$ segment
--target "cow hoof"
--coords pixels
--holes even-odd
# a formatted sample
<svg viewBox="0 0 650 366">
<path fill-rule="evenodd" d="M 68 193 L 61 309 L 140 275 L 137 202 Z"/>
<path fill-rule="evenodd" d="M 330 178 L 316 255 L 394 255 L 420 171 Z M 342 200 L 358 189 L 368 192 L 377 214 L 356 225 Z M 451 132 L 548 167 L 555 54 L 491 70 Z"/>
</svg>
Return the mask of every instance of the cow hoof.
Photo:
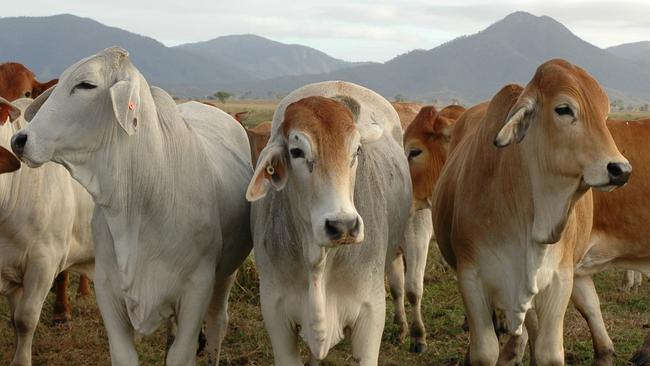
<svg viewBox="0 0 650 366">
<path fill-rule="evenodd" d="M 205 333 L 203 328 L 202 326 L 200 333 L 199 332 L 198 343 L 197 356 L 201 355 L 201 354 L 204 350 L 207 343 L 207 339 L 205 335 Z"/>
<path fill-rule="evenodd" d="M 614 351 L 610 351 L 601 355 L 597 355 L 594 360 L 592 365 L 595 366 L 610 366 L 614 365 L 614 359 L 615 355 Z"/>
<path fill-rule="evenodd" d="M 67 313 L 61 313 L 59 314 L 53 314 L 52 321 L 52 323 L 54 326 L 68 323 L 72 318 L 71 314 Z"/>
<path fill-rule="evenodd" d="M 634 354 L 630 360 L 630 364 L 637 366 L 650 366 L 650 354 L 649 354 L 644 350 L 639 350 Z"/>
<path fill-rule="evenodd" d="M 421 343 L 417 342 L 418 343 L 414 343 L 411 345 L 410 352 L 413 353 L 420 354 L 426 352 L 427 346 L 425 343 Z"/>
</svg>

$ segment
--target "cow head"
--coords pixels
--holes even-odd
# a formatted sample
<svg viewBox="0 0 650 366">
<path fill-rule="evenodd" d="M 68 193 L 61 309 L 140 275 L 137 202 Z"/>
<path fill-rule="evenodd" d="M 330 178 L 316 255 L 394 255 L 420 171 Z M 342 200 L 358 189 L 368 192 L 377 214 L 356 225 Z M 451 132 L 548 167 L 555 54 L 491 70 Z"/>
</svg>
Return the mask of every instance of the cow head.
<svg viewBox="0 0 650 366">
<path fill-rule="evenodd" d="M 311 241 L 322 247 L 329 247 L 343 244 L 360 243 L 364 237 L 364 229 L 363 222 L 354 205 L 354 192 L 357 165 L 362 153 L 362 144 L 376 140 L 382 135 L 383 131 L 375 125 L 355 124 L 355 119 L 359 112 L 359 104 L 352 100 L 344 97 L 338 100 L 317 96 L 302 99 L 287 106 L 282 123 L 260 155 L 255 172 L 247 192 L 247 197 L 251 202 L 264 197 L 270 187 L 280 190 L 287 189 L 292 200 L 293 215 L 309 224 Z"/>
<path fill-rule="evenodd" d="M 564 187 L 575 186 L 576 193 L 583 192 L 592 187 L 606 192 L 626 183 L 633 167 L 619 152 L 606 126 L 609 109 L 608 98 L 597 82 L 582 69 L 563 60 L 555 59 L 542 64 L 537 70 L 533 78 L 515 101 L 494 141 L 496 147 L 503 147 L 524 140 L 521 147 L 527 156 L 526 163 L 530 171 L 535 171 L 531 176 L 533 188 L 552 181 L 561 182 Z M 535 197 L 535 219 L 532 236 L 539 242 L 551 242 L 558 241 L 566 220 L 554 224 L 551 218 L 562 215 L 566 219 L 569 210 L 568 206 L 560 212 L 550 214 L 537 208 L 546 206 L 553 195 L 548 186 L 538 190 L 545 193 Z"/>
<path fill-rule="evenodd" d="M 32 123 L 12 137 L 12 148 L 16 154 L 30 166 L 35 167 L 51 160 L 62 163 L 67 166 L 84 164 L 105 141 L 113 141 L 123 135 L 128 136 L 135 133 L 140 111 L 140 99 L 139 94 L 142 77 L 129 61 L 127 51 L 114 47 L 80 61 L 66 70 L 62 75 L 58 84 L 50 88 L 38 97 L 26 110 L 24 118 Z"/>
<path fill-rule="evenodd" d="M 12 62 L 0 65 L 0 96 L 9 101 L 13 101 L 20 98 L 36 98 L 51 86 L 57 83 L 57 78 L 43 84 L 37 81 L 32 71 L 21 64 Z"/>
<path fill-rule="evenodd" d="M 430 198 L 449 151 L 449 145 L 454 119 L 448 118 L 438 113 L 434 106 L 427 106 L 422 108 L 405 132 L 404 137 L 404 146 L 408 161 L 413 187 L 415 209 L 431 207 Z"/>
</svg>

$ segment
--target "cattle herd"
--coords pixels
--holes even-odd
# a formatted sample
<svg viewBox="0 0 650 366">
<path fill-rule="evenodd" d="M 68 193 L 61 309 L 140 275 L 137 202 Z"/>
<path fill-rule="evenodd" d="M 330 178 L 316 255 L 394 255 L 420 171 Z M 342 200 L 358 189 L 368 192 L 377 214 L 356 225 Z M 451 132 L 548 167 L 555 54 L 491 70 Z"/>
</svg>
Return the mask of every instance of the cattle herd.
<svg viewBox="0 0 650 366">
<path fill-rule="evenodd" d="M 470 334 L 466 365 L 521 365 L 528 344 L 533 365 L 564 365 L 563 319 L 570 300 L 589 324 L 594 346 L 594 365 L 613 365 L 615 348 L 607 333 L 591 276 L 612 264 L 649 275 L 650 258 L 649 169 L 643 165 L 650 133 L 650 121 L 608 121 L 609 101 L 601 87 L 584 69 L 558 58 L 540 65 L 526 86 L 506 85 L 488 101 L 466 109 L 455 104 L 439 110 L 432 106 L 389 102 L 373 91 L 348 82 L 330 81 L 306 85 L 290 93 L 278 104 L 272 121 L 248 130 L 219 108 L 196 102 L 178 104 L 162 89 L 149 85 L 122 49 L 114 46 L 71 65 L 58 79 L 41 85 L 22 64 L 0 64 L 0 144 L 0 162 L 0 236 L 0 293 L 8 297 L 16 347 L 11 365 L 31 365 L 32 340 L 48 290 L 56 283 L 55 321 L 65 321 L 71 313 L 65 297 L 68 269 L 93 279 L 97 301 L 108 336 L 112 365 L 138 365 L 135 334 L 149 334 L 165 323 L 174 337 L 166 354 L 166 365 L 193 365 L 204 323 L 208 364 L 217 365 L 228 324 L 228 297 L 238 269 L 252 249 L 260 282 L 261 310 L 277 366 L 303 366 L 298 342 L 301 337 L 309 348 L 309 365 L 318 365 L 341 339 L 349 337 L 354 365 L 378 365 L 386 314 L 385 281 L 389 286 L 402 339 L 410 336 L 411 352 L 422 353 L 428 344 L 421 309 L 424 271 L 430 241 L 435 241 L 446 263 L 455 271 Z M 413 322 L 407 324 L 405 298 L 412 304 Z M 634 359 L 643 362 L 650 337 Z M 500 347 L 499 334 L 508 340 Z"/>
</svg>

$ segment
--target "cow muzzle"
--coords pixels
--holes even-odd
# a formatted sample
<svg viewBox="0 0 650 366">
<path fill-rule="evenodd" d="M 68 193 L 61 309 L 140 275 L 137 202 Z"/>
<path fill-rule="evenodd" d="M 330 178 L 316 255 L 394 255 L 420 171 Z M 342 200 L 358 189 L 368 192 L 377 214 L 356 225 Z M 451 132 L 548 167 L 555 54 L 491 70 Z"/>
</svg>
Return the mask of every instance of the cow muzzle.
<svg viewBox="0 0 650 366">
<path fill-rule="evenodd" d="M 336 246 L 340 245 L 360 243 L 363 239 L 364 234 L 363 229 L 363 222 L 360 216 L 356 214 L 352 215 L 338 215 L 330 218 L 326 218 L 323 229 L 327 237 L 330 241 L 330 245 Z"/>
</svg>

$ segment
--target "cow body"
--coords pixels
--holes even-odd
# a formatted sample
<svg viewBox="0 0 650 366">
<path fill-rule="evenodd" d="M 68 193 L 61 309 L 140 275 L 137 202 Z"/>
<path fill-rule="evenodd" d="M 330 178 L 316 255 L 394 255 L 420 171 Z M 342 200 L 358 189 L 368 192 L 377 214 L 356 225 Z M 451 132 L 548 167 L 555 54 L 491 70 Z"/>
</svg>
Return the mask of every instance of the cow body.
<svg viewBox="0 0 650 366">
<path fill-rule="evenodd" d="M 253 204 L 252 219 L 256 263 L 260 274 L 260 289 L 263 317 L 274 349 L 275 365 L 302 365 L 297 347 L 297 336 L 301 335 L 309 345 L 312 363 L 316 364 L 346 335 L 351 337 L 353 356 L 360 365 L 377 365 L 385 314 L 384 278 L 386 265 L 390 263 L 403 236 L 410 208 L 410 187 L 406 161 L 401 145 L 401 130 L 396 113 L 383 98 L 364 88 L 346 82 L 324 82 L 303 87 L 288 95 L 279 105 L 274 116 L 271 140 L 261 155 L 249 192 L 253 192 L 257 176 L 272 167 L 276 170 L 291 169 L 285 186 L 278 191 L 270 190 L 266 196 Z M 343 162 L 339 169 L 356 169 L 356 182 L 352 181 L 354 206 L 363 222 L 360 231 L 354 234 L 358 244 L 321 244 L 311 231 L 319 227 L 316 214 L 312 209 L 311 220 L 300 202 L 298 181 L 301 159 L 292 155 L 292 166 L 272 165 L 286 153 L 286 144 L 296 143 L 301 135 L 290 127 L 295 112 L 324 116 L 330 114 L 327 108 L 346 109 L 335 100 L 347 101 L 356 106 L 339 113 L 355 116 L 357 130 L 373 129 L 365 124 L 374 124 L 380 133 L 362 143 L 358 157 L 352 156 L 352 165 Z M 313 173 L 334 177 L 331 172 L 316 170 L 336 157 L 318 157 L 309 168 Z M 313 151 L 333 153 L 321 144 L 312 147 Z M 320 124 L 301 127 L 320 129 Z M 344 142 L 337 138 L 332 144 Z M 333 124 L 341 118 L 332 118 Z"/>
<path fill-rule="evenodd" d="M 408 160 L 414 195 L 413 206 L 417 209 L 412 215 L 407 226 L 404 240 L 400 246 L 400 251 L 397 257 L 393 260 L 389 274 L 390 289 L 395 309 L 395 321 L 400 327 L 400 339 L 404 339 L 409 331 L 404 304 L 404 294 L 413 308 L 412 321 L 410 326 L 411 344 L 410 350 L 419 354 L 426 349 L 426 332 L 421 312 L 421 302 L 424 285 L 424 275 L 430 242 L 433 237 L 433 229 L 431 220 L 430 197 L 438 175 L 448 154 L 450 135 L 455 122 L 465 110 L 462 106 L 451 105 L 444 108 L 439 112 L 432 106 L 422 107 L 412 121 L 408 123 L 404 136 L 404 148 Z"/>
<path fill-rule="evenodd" d="M 14 137 L 11 147 L 32 167 L 52 159 L 64 165 L 91 194 L 96 204 L 92 226 L 96 247 L 96 290 L 98 302 L 107 330 L 113 364 L 134 365 L 139 363 L 132 336 L 134 332 L 149 334 L 166 318 L 172 318 L 178 327 L 177 335 L 167 355 L 167 365 L 190 365 L 195 363 L 196 342 L 203 318 L 207 311 L 207 344 L 210 361 L 217 362 L 227 323 L 227 300 L 236 270 L 250 251 L 249 207 L 243 195 L 251 174 L 250 154 L 244 129 L 226 113 L 200 103 L 190 102 L 177 107 L 172 98 L 159 88 L 151 87 L 130 62 L 126 51 L 114 47 L 83 60 L 66 70 L 54 91 L 36 100 L 34 110 L 27 113 L 36 116 L 27 128 Z M 94 124 L 85 123 L 82 135 L 70 138 L 79 123 L 92 116 Z M 51 120 L 59 123 L 56 130 L 46 126 Z M 67 103 L 63 112 L 56 103 Z M 84 102 L 87 98 L 95 98 L 92 103 Z"/>
<path fill-rule="evenodd" d="M 93 247 L 90 225 L 93 208 L 92 199 L 82 187 L 70 177 L 63 167 L 51 163 L 39 170 L 23 169 L 15 173 L 0 176 L 0 284 L 0 294 L 9 298 L 16 337 L 16 351 L 11 365 L 31 365 L 31 343 L 45 298 L 56 275 L 67 268 L 89 275 L 93 274 Z M 0 127 L 0 143 L 8 147 L 11 136 L 27 123 L 20 117 L 13 122 Z M 24 111 L 33 100 L 24 98 L 13 102 L 14 108 Z M 0 100 L 1 108 L 7 108 L 9 104 Z"/>
<path fill-rule="evenodd" d="M 591 276 L 611 266 L 637 271 L 650 276 L 650 231 L 647 224 L 650 220 L 650 215 L 647 209 L 648 198 L 650 194 L 647 183 L 650 178 L 650 169 L 647 163 L 647 142 L 650 137 L 650 119 L 633 121 L 608 120 L 608 127 L 617 146 L 635 168 L 634 174 L 624 188 L 610 193 L 594 192 L 594 214 L 593 227 L 588 250 L 576 265 L 576 277 L 572 299 L 576 307 L 587 321 L 592 334 L 595 354 L 595 365 L 613 365 L 614 347 L 607 333 L 600 309 L 599 300 Z"/>
<path fill-rule="evenodd" d="M 457 271 L 460 291 L 467 311 L 470 330 L 470 359 L 473 365 L 495 364 L 500 354 L 494 325 L 515 337 L 524 337 L 523 326 L 527 311 L 534 307 L 539 317 L 539 330 L 535 343 L 537 365 L 563 365 L 563 316 L 571 294 L 574 265 L 587 249 L 592 220 L 592 199 L 589 187 L 610 190 L 626 181 L 631 168 L 617 150 L 604 124 L 608 105 L 607 98 L 595 81 L 582 70 L 564 61 L 553 60 L 541 65 L 526 89 L 511 85 L 504 88 L 491 100 L 478 126 L 464 126 L 466 133 L 452 149 L 435 189 L 433 215 L 434 229 L 440 250 L 447 261 Z M 553 146 L 553 152 L 546 150 L 546 146 Z M 583 104 L 586 98 L 593 104 Z"/>
</svg>

